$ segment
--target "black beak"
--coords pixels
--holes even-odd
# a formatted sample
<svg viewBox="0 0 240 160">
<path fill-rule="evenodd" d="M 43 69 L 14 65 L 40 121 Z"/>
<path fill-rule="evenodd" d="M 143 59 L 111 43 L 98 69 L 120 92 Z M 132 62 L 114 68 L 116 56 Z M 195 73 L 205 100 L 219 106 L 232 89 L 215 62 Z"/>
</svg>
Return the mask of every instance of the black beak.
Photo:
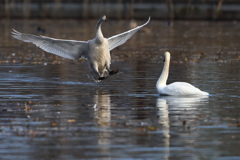
<svg viewBox="0 0 240 160">
<path fill-rule="evenodd" d="M 164 57 L 163 62 L 165 62 L 165 58 Z"/>
</svg>

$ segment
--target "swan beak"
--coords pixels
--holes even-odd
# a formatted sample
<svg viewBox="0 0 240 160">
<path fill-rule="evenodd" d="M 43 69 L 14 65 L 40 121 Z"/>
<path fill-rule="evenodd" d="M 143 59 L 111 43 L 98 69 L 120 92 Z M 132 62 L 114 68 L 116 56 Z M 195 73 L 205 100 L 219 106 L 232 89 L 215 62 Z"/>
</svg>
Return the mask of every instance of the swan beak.
<svg viewBox="0 0 240 160">
<path fill-rule="evenodd" d="M 165 62 L 165 58 L 164 57 L 163 62 Z"/>
<path fill-rule="evenodd" d="M 107 19 L 105 15 L 102 17 L 102 19 L 103 21 L 107 22 Z"/>
</svg>

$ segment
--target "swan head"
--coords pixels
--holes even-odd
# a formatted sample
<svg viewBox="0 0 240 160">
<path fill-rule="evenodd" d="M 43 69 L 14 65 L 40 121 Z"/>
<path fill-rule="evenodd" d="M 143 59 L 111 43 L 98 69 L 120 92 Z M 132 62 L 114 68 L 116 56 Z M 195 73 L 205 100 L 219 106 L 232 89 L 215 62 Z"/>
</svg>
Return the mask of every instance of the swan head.
<svg viewBox="0 0 240 160">
<path fill-rule="evenodd" d="M 106 21 L 107 23 L 107 18 L 104 14 L 101 18 L 102 21 Z"/>
<path fill-rule="evenodd" d="M 166 61 L 170 61 L 170 52 L 166 51 L 164 54 L 164 63 Z"/>
</svg>

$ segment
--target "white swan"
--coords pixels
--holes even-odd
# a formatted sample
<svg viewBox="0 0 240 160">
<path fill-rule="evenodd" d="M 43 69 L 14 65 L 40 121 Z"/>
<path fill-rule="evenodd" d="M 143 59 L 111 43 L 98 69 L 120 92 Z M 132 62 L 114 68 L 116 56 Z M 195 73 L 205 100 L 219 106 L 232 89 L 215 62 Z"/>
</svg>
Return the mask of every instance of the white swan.
<svg viewBox="0 0 240 160">
<path fill-rule="evenodd" d="M 160 95 L 180 96 L 193 95 L 209 95 L 209 93 L 202 91 L 199 89 L 188 83 L 184 82 L 175 82 L 168 85 L 166 85 L 167 79 L 168 79 L 170 60 L 170 54 L 169 52 L 165 52 L 164 57 L 165 55 L 165 61 L 163 70 L 156 84 L 156 87 Z"/>
<path fill-rule="evenodd" d="M 118 73 L 118 69 L 110 70 L 111 58 L 110 51 L 126 42 L 135 33 L 143 27 L 150 21 L 150 16 L 146 23 L 133 29 L 111 37 L 109 38 L 104 38 L 101 29 L 101 23 L 108 20 L 104 14 L 98 21 L 96 25 L 96 36 L 94 39 L 87 41 L 83 41 L 67 40 L 50 38 L 50 37 L 30 35 L 30 34 L 21 33 L 13 29 L 12 36 L 17 39 L 25 42 L 29 42 L 33 43 L 45 51 L 49 52 L 68 59 L 77 60 L 82 57 L 88 59 L 90 66 L 92 74 L 98 77 L 97 79 L 100 80 L 106 79 L 110 75 Z"/>
</svg>

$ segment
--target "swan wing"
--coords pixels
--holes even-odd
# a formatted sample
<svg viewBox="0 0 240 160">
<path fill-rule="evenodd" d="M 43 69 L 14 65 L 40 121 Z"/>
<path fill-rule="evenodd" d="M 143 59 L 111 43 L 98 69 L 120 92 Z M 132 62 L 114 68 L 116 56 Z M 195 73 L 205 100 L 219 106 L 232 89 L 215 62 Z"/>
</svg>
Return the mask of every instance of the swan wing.
<svg viewBox="0 0 240 160">
<path fill-rule="evenodd" d="M 123 44 L 135 34 L 136 32 L 149 23 L 150 19 L 150 16 L 148 20 L 145 24 L 144 24 L 128 31 L 122 33 L 111 37 L 109 39 L 108 37 L 109 49 L 110 51 L 115 48 Z"/>
<path fill-rule="evenodd" d="M 85 56 L 87 49 L 88 43 L 83 41 L 65 40 L 60 39 L 56 39 L 44 36 L 37 36 L 29 34 L 21 33 L 15 30 L 13 30 L 12 35 L 15 39 L 22 40 L 22 41 L 35 44 L 36 46 L 42 49 L 47 52 L 66 58 L 70 59 L 75 60 L 79 59 L 81 56 L 83 57 L 87 57 Z"/>
<path fill-rule="evenodd" d="M 190 84 L 185 82 L 175 82 L 173 83 L 172 83 L 168 85 L 164 88 L 163 93 L 167 95 L 174 95 L 178 96 L 185 95 L 207 95 L 203 93 L 207 93 L 208 92 L 204 92 Z"/>
</svg>

